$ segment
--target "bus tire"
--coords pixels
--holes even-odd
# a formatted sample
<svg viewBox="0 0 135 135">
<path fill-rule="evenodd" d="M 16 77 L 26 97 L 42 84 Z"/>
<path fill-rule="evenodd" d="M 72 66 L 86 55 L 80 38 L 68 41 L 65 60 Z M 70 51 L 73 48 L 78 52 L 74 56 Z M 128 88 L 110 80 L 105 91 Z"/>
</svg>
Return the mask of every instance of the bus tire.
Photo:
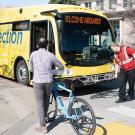
<svg viewBox="0 0 135 135">
<path fill-rule="evenodd" d="M 27 66 L 24 60 L 20 60 L 17 64 L 16 69 L 16 74 L 17 82 L 18 82 L 24 85 L 28 85 L 29 81 L 28 67 Z"/>
</svg>

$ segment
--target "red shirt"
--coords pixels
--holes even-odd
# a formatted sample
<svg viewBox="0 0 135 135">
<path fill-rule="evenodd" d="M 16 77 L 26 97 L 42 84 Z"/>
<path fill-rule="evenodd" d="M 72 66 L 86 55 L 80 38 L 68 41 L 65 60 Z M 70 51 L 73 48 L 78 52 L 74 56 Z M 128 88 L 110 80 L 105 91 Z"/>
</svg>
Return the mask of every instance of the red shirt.
<svg viewBox="0 0 135 135">
<path fill-rule="evenodd" d="M 133 57 L 133 54 L 135 54 L 135 51 L 129 47 L 126 47 L 126 51 L 129 58 L 131 58 L 131 57 L 134 59 L 129 62 L 125 64 L 120 64 L 122 62 L 126 60 L 124 52 L 124 47 L 120 47 L 120 50 L 117 54 L 116 52 L 115 58 L 115 62 L 117 65 L 118 63 L 120 67 L 121 68 L 127 71 L 131 70 L 135 68 L 135 59 Z"/>
</svg>

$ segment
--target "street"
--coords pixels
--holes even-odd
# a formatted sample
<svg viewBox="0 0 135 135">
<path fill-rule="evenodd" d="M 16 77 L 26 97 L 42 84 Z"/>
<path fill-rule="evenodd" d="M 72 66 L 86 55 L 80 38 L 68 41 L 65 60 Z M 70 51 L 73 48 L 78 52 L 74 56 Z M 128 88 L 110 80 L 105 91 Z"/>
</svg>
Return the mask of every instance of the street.
<svg viewBox="0 0 135 135">
<path fill-rule="evenodd" d="M 89 86 L 81 88 L 77 88 L 75 91 L 75 95 L 80 97 L 84 99 L 89 102 L 89 103 L 92 107 L 94 111 L 96 116 L 96 120 L 97 124 L 95 134 L 93 135 L 134 135 L 135 133 L 135 100 L 118 104 L 115 103 L 115 101 L 118 97 L 118 81 L 114 80 L 115 81 L 112 81 L 96 85 Z M 13 81 L 0 77 L 0 130 L 0 134 L 3 135 L 41 135 L 35 131 L 34 128 L 38 123 L 37 122 L 37 118 L 35 110 L 36 109 L 35 105 L 35 101 L 34 97 L 33 88 L 29 86 L 24 86 Z M 65 121 L 63 117 L 59 114 L 58 115 L 56 119 L 53 123 L 48 124 L 48 128 L 49 130 L 48 135 L 75 135 L 75 133 L 68 121 Z M 66 97 L 64 93 L 62 94 Z"/>
</svg>

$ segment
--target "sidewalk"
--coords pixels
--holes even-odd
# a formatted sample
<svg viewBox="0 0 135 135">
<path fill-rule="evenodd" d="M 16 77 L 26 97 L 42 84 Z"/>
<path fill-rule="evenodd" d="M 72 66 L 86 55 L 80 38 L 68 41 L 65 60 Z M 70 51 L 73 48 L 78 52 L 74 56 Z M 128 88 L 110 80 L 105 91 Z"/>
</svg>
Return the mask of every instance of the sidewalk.
<svg viewBox="0 0 135 135">
<path fill-rule="evenodd" d="M 76 135 L 74 131 L 69 123 L 70 122 L 63 122 L 63 118 L 61 117 L 57 119 L 51 124 L 48 124 L 48 128 L 49 132 L 48 131 L 47 135 Z M 43 133 L 39 133 L 34 130 L 34 126 L 35 128 L 38 124 L 37 123 L 33 125 L 28 129 L 30 130 L 28 130 L 24 133 L 21 135 L 31 135 L 29 134 L 34 135 L 45 135 Z"/>
<path fill-rule="evenodd" d="M 0 134 L 4 133 L 6 131 L 11 128 L 15 125 L 19 123 L 35 112 L 35 102 L 34 98 L 33 89 L 30 87 L 24 86 L 17 83 L 0 77 L 0 113 Z"/>
<path fill-rule="evenodd" d="M 103 125 L 97 124 L 95 133 L 93 134 L 96 135 L 134 135 L 135 131 L 135 127 L 130 126 L 130 125 L 123 124 L 122 122 L 114 122 L 112 123 Z M 49 125 L 48 124 L 49 133 L 48 131 L 47 135 L 76 135 L 70 124 L 67 122 L 63 122 L 63 118 L 61 117 L 57 119 L 56 119 L 54 123 Z M 29 134 L 36 135 L 44 135 L 43 133 L 39 133 L 34 130 L 34 126 L 35 128 L 38 124 L 37 123 L 33 125 L 24 133 L 21 135 L 31 135 Z"/>
<path fill-rule="evenodd" d="M 26 135 L 24 134 L 28 135 L 32 134 L 33 135 L 40 135 L 34 129 L 35 126 L 38 125 L 37 121 L 37 117 L 35 112 L 35 108 L 36 109 L 34 96 L 33 89 L 32 87 L 22 85 L 10 80 L 6 79 L 0 77 L 0 122 L 0 135 L 17 135 L 19 134 Z M 68 135 L 75 134 L 71 126 L 67 121 L 65 122 L 63 117 L 61 115 L 60 117 L 58 116 L 56 120 L 53 123 L 49 124 L 48 125 L 48 129 L 51 131 L 47 134 L 52 135 L 61 135 L 59 134 Z"/>
</svg>

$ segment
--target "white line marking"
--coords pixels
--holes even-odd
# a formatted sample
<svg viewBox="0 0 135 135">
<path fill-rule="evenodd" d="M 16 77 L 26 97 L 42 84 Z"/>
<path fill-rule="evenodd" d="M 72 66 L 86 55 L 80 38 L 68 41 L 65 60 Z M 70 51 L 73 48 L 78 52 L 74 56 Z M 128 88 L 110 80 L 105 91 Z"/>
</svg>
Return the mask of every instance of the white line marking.
<svg viewBox="0 0 135 135">
<path fill-rule="evenodd" d="M 0 94 L 2 94 L 5 99 L 8 103 L 18 116 L 21 120 L 28 116 L 29 114 L 30 116 L 30 112 L 27 111 L 21 103 L 19 103 L 17 99 L 9 92 L 5 91 L 1 91 Z"/>
<path fill-rule="evenodd" d="M 112 107 L 107 109 L 107 110 L 115 112 L 121 114 L 126 115 L 130 117 L 135 118 L 135 109 L 134 109 L 124 106 L 120 105 L 122 106 Z"/>
</svg>

